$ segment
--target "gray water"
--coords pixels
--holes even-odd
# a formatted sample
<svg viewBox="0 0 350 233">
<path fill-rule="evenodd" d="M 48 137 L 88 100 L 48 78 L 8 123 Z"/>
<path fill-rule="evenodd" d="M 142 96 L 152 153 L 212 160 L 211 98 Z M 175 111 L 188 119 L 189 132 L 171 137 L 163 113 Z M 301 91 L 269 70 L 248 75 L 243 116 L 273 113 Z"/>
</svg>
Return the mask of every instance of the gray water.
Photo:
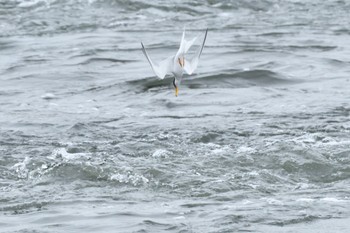
<svg viewBox="0 0 350 233">
<path fill-rule="evenodd" d="M 295 0 L 157 1 L 134 0 L 0 0 L 0 232 L 350 232 L 350 43 L 350 1 Z M 185 77 L 180 88 L 179 96 L 175 97 L 170 76 L 162 80 L 157 80 L 141 50 L 140 40 L 144 43 L 153 59 L 159 61 L 176 53 L 184 26 L 188 37 L 201 36 L 209 29 L 207 40 L 198 68 L 194 75 Z"/>
</svg>

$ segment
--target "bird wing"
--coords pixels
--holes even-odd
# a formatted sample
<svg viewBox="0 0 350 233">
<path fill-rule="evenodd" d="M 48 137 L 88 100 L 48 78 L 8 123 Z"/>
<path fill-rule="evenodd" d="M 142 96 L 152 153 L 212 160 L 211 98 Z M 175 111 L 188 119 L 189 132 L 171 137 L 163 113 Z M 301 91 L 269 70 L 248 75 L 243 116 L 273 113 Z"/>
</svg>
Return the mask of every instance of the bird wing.
<svg viewBox="0 0 350 233">
<path fill-rule="evenodd" d="M 159 65 L 154 64 L 148 54 L 142 42 L 141 41 L 142 49 L 142 50 L 149 63 L 150 64 L 152 69 L 156 76 L 160 78 L 160 79 L 164 79 L 167 73 L 171 73 L 172 71 L 173 66 L 174 62 L 174 56 L 169 57 L 159 63 Z"/>
<path fill-rule="evenodd" d="M 178 50 L 175 57 L 178 58 L 180 55 L 185 53 L 185 42 L 186 44 L 185 39 L 185 29 L 184 29 L 181 40 L 179 49 Z"/>
<path fill-rule="evenodd" d="M 190 61 L 185 59 L 185 61 L 184 70 L 185 70 L 187 74 L 191 75 L 197 67 L 198 65 L 199 59 L 201 54 L 206 40 L 208 29 L 207 29 L 205 33 L 205 35 L 201 46 L 195 54 L 194 56 Z"/>
<path fill-rule="evenodd" d="M 197 39 L 197 37 L 193 38 L 192 40 L 188 41 L 185 39 L 185 29 L 184 29 L 179 49 L 176 55 L 176 57 L 179 57 L 180 55 L 184 55 L 190 48 Z"/>
<path fill-rule="evenodd" d="M 194 43 L 197 39 L 197 37 L 193 38 L 192 40 L 188 41 L 185 40 L 185 53 L 187 53 L 190 48 Z"/>
</svg>

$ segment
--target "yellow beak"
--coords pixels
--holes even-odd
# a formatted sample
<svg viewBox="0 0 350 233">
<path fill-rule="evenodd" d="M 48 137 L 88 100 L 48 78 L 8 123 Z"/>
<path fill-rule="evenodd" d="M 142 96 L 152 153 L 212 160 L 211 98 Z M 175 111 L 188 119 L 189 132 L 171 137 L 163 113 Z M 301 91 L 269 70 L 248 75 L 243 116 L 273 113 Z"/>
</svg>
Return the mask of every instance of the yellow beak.
<svg viewBox="0 0 350 233">
<path fill-rule="evenodd" d="M 175 87 L 175 95 L 177 98 L 178 94 L 178 87 Z"/>
</svg>

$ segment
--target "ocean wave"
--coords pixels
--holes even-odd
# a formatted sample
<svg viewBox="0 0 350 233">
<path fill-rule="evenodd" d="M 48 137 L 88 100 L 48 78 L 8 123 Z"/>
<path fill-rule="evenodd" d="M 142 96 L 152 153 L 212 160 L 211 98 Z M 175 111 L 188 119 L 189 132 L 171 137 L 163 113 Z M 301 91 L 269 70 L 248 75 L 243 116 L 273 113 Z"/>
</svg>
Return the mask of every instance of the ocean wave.
<svg viewBox="0 0 350 233">
<path fill-rule="evenodd" d="M 85 65 L 93 63 L 104 63 L 109 62 L 118 64 L 122 64 L 126 63 L 135 62 L 132 60 L 127 60 L 111 58 L 96 57 L 94 58 L 90 58 L 85 61 L 82 62 L 76 65 Z"/>
<path fill-rule="evenodd" d="M 195 29 L 209 27 L 214 30 L 223 29 L 221 28 L 236 30 L 251 27 L 255 20 L 278 26 L 287 24 L 284 19 L 285 13 L 299 14 L 304 12 L 299 9 L 301 4 L 305 9 L 311 9 L 315 8 L 321 11 L 325 11 L 327 7 L 334 7 L 339 15 L 347 15 L 346 9 L 350 8 L 348 4 L 341 8 L 336 4 L 320 4 L 316 6 L 311 3 L 305 2 L 305 3 L 290 1 L 283 4 L 276 0 L 272 0 L 256 1 L 257 0 L 245 1 L 241 0 L 237 1 L 228 0 L 224 1 L 211 0 L 199 2 L 173 0 L 165 3 L 153 2 L 149 2 L 138 0 L 126 1 L 128 0 L 116 0 L 112 1 L 104 0 L 94 0 L 84 1 L 64 0 L 60 1 L 54 0 L 13 0 L 0 3 L 0 12 L 7 16 L 3 25 L 4 29 L 0 32 L 0 36 L 19 35 L 37 35 L 37 36 L 87 31 L 95 31 L 99 29 L 107 29 L 136 31 L 149 30 L 167 30 L 172 27 L 174 27 L 174 22 L 180 26 L 175 26 L 178 29 L 186 25 L 191 28 Z M 304 26 L 300 24 L 308 20 L 308 25 L 315 23 L 309 20 L 308 14 L 299 18 L 291 24 L 300 27 Z M 258 14 L 251 19 L 253 22 L 240 20 L 241 16 L 246 16 L 250 12 Z M 272 14 L 281 17 L 278 22 L 270 21 Z M 346 30 L 336 29 L 335 33 L 346 33 Z M 20 20 L 13 15 L 21 15 Z M 326 16 L 323 22 L 328 23 Z M 260 15 L 263 19 L 259 19 Z"/>
<path fill-rule="evenodd" d="M 243 88 L 255 86 L 269 86 L 282 84 L 285 85 L 300 82 L 300 80 L 294 80 L 287 78 L 280 74 L 269 70 L 250 70 L 246 71 L 232 70 L 224 71 L 218 73 L 211 74 L 196 76 L 198 77 L 190 78 L 184 77 L 184 78 L 181 84 L 182 85 L 191 89 L 214 88 Z M 139 80 L 127 81 L 127 85 L 138 88 L 141 91 L 157 90 L 165 88 L 171 86 L 172 80 L 174 78 L 167 78 L 160 80 L 156 78 L 146 78 Z"/>
</svg>

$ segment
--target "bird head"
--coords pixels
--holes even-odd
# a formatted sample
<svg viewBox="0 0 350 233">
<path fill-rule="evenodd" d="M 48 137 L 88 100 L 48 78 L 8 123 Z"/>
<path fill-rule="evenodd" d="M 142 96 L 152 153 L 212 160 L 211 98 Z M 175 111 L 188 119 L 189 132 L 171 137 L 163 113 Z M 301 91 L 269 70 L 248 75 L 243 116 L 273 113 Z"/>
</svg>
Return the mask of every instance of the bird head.
<svg viewBox="0 0 350 233">
<path fill-rule="evenodd" d="M 175 96 L 177 97 L 178 96 L 179 86 L 180 82 L 176 79 L 176 76 L 173 81 L 173 85 L 175 89 Z"/>
</svg>

